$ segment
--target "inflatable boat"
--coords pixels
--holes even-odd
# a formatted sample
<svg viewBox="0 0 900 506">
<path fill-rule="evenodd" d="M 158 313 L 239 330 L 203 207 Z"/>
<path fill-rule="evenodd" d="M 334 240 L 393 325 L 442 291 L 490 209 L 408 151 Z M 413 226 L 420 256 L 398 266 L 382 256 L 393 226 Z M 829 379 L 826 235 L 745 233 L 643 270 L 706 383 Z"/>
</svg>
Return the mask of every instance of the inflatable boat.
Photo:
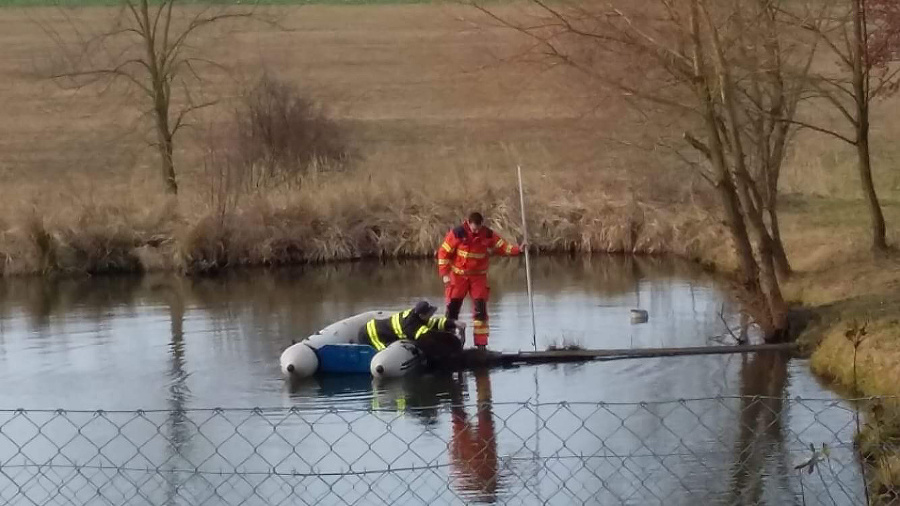
<svg viewBox="0 0 900 506">
<path fill-rule="evenodd" d="M 377 378 L 397 378 L 420 371 L 429 362 L 426 358 L 429 351 L 441 349 L 433 352 L 434 356 L 447 354 L 446 349 L 457 351 L 461 350 L 461 344 L 453 334 L 444 332 L 436 332 L 438 341 L 451 344 L 440 345 L 433 342 L 416 344 L 416 342 L 405 340 L 396 341 L 379 352 L 369 345 L 356 343 L 359 329 L 372 318 L 388 318 L 394 313 L 390 311 L 378 310 L 361 313 L 329 325 L 306 339 L 285 349 L 280 358 L 281 371 L 285 376 L 294 379 L 309 377 L 317 373 L 368 373 Z"/>
</svg>

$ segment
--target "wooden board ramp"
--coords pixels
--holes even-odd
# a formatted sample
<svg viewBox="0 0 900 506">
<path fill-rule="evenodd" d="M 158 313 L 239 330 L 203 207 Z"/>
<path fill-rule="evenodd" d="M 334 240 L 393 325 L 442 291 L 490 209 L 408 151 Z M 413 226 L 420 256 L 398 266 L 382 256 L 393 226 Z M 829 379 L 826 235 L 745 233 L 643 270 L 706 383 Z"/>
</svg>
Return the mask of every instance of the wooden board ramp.
<svg viewBox="0 0 900 506">
<path fill-rule="evenodd" d="M 539 351 L 499 352 L 468 349 L 464 351 L 463 360 L 467 367 L 486 366 L 512 366 L 534 364 L 563 363 L 662 357 L 711 355 L 720 354 L 736 354 L 766 352 L 796 352 L 800 346 L 796 343 L 776 343 L 772 344 L 688 347 L 666 348 L 594 349 L 570 349 Z"/>
</svg>

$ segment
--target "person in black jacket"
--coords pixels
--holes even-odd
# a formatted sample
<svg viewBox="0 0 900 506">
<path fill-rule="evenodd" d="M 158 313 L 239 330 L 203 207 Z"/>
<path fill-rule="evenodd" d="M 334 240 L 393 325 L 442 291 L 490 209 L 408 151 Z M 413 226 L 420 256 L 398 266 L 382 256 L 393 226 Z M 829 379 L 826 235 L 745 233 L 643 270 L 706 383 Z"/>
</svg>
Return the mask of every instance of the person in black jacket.
<svg viewBox="0 0 900 506">
<path fill-rule="evenodd" d="M 402 339 L 414 340 L 418 344 L 420 340 L 433 338 L 429 334 L 434 332 L 451 333 L 459 333 L 460 348 L 465 339 L 465 323 L 443 317 L 434 316 L 437 308 L 423 300 L 418 303 L 412 308 L 395 314 L 388 318 L 370 320 L 359 330 L 358 339 L 359 344 L 369 344 L 379 351 L 396 341 Z"/>
</svg>

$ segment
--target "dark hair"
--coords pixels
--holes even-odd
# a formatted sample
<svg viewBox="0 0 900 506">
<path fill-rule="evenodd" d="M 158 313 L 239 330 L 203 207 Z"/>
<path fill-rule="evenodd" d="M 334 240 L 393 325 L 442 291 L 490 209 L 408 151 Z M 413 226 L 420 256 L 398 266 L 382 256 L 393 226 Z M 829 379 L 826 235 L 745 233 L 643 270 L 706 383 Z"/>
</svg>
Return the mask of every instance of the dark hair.
<svg viewBox="0 0 900 506">
<path fill-rule="evenodd" d="M 468 221 L 472 224 L 480 226 L 483 224 L 483 216 L 478 212 L 471 212 L 468 217 Z"/>
</svg>

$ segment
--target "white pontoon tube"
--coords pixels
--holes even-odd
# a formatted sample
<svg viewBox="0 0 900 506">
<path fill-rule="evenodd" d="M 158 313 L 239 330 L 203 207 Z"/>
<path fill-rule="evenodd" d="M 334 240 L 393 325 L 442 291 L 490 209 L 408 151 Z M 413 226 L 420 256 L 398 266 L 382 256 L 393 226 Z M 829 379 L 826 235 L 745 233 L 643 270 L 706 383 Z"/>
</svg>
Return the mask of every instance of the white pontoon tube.
<svg viewBox="0 0 900 506">
<path fill-rule="evenodd" d="M 284 350 L 280 358 L 280 364 L 282 372 L 285 376 L 300 378 L 312 376 L 318 368 L 318 359 L 314 351 L 326 344 L 346 344 L 355 343 L 360 328 L 372 318 L 387 318 L 393 313 L 389 311 L 379 310 L 361 313 L 339 321 L 327 326 L 318 332 Z"/>
</svg>

